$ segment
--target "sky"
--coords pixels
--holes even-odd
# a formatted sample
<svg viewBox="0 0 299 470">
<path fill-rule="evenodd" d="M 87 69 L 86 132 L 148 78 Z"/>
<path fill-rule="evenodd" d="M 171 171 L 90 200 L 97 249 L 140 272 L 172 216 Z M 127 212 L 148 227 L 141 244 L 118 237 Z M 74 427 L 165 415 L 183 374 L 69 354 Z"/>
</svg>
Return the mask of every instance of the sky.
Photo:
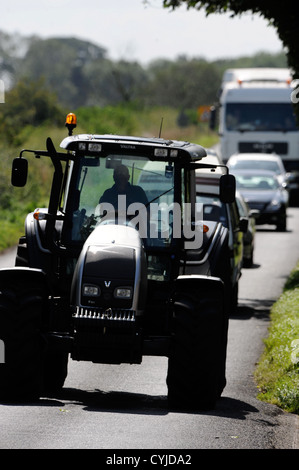
<svg viewBox="0 0 299 470">
<path fill-rule="evenodd" d="M 172 60 L 183 55 L 189 58 L 202 57 L 210 61 L 222 58 L 231 58 L 254 54 L 261 51 L 274 53 L 282 51 L 282 45 L 274 28 L 268 25 L 267 21 L 256 15 L 247 14 L 237 18 L 229 18 L 229 15 L 215 14 L 206 17 L 204 13 L 192 9 L 187 11 L 185 5 L 174 11 L 162 8 L 162 0 L 148 0 L 149 5 L 145 6 L 142 0 L 2 0 L 0 11 L 0 30 L 12 34 L 16 33 L 22 36 L 38 35 L 42 38 L 59 37 L 75 37 L 92 42 L 106 49 L 108 59 L 136 61 L 144 65 L 161 58 Z"/>
</svg>

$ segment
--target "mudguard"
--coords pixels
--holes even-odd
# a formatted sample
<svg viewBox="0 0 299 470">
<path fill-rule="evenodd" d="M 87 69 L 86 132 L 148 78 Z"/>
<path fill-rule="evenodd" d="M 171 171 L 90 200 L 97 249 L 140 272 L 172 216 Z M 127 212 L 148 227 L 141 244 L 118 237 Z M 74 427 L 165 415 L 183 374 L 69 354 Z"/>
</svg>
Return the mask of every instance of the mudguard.
<svg viewBox="0 0 299 470">
<path fill-rule="evenodd" d="M 214 306 L 211 310 L 211 314 L 219 315 L 223 315 L 224 284 L 220 278 L 216 277 L 201 275 L 179 275 L 175 282 L 174 306 L 180 305 L 187 309 L 190 308 L 188 300 L 192 298 L 192 305 L 198 305 L 204 301 L 209 303 Z"/>
<path fill-rule="evenodd" d="M 40 269 L 36 269 L 25 267 L 14 267 L 10 268 L 4 268 L 0 269 L 0 289 L 3 282 L 12 282 L 16 287 L 20 283 L 26 278 L 26 282 L 33 285 L 39 282 L 46 283 L 46 277 L 44 272 Z"/>
</svg>

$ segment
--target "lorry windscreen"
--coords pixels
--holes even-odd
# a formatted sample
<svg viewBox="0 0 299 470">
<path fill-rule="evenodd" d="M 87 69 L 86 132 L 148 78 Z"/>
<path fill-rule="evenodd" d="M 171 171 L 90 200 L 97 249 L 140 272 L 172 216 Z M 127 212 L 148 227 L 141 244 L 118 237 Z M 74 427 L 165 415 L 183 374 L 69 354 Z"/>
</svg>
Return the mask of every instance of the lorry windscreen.
<svg viewBox="0 0 299 470">
<path fill-rule="evenodd" d="M 262 131 L 260 132 L 281 131 L 298 131 L 291 102 L 289 103 L 239 103 L 227 103 L 226 106 L 225 119 L 226 129 L 229 131 L 251 132 Z"/>
</svg>

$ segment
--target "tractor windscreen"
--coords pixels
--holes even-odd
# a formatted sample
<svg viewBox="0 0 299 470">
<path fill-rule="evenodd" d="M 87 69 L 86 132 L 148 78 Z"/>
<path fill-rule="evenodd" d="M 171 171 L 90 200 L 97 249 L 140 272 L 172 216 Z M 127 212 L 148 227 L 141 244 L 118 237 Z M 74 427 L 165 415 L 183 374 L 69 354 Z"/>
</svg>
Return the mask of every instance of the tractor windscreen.
<svg viewBox="0 0 299 470">
<path fill-rule="evenodd" d="M 149 241 L 155 246 L 170 244 L 171 240 L 174 196 L 174 169 L 172 165 L 161 161 L 152 161 L 142 156 L 118 155 L 113 154 L 98 158 L 90 157 L 82 158 L 77 176 L 75 191 L 76 197 L 76 206 L 73 213 L 72 236 L 73 241 L 85 240 L 99 223 L 130 223 L 138 229 L 142 238 Z"/>
</svg>

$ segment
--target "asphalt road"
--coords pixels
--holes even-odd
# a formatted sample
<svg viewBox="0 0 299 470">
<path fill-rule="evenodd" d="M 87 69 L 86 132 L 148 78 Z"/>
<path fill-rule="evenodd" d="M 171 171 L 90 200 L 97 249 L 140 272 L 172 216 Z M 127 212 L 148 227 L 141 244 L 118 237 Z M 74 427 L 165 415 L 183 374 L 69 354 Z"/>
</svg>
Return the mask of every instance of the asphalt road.
<svg viewBox="0 0 299 470">
<path fill-rule="evenodd" d="M 179 413 L 167 410 L 166 383 L 167 358 L 146 357 L 141 365 L 127 365 L 113 366 L 70 361 L 69 372 L 63 392 L 55 397 L 45 397 L 35 403 L 14 406 L 0 403 L 0 449 L 105 449 L 105 459 L 120 455 L 121 450 L 135 449 L 130 455 L 141 456 L 141 449 L 148 449 L 150 455 L 165 454 L 161 449 L 178 450 L 187 459 L 192 449 L 298 449 L 298 416 L 285 413 L 275 406 L 260 402 L 256 397 L 257 391 L 253 378 L 254 369 L 263 349 L 263 340 L 267 335 L 270 307 L 280 294 L 286 279 L 299 258 L 299 208 L 289 208 L 288 232 L 278 233 L 269 226 L 257 230 L 255 263 L 252 269 L 244 269 L 239 291 L 239 305 L 237 314 L 230 319 L 227 369 L 228 384 L 214 411 L 198 413 Z M 0 267 L 13 265 L 14 252 L 8 252 L 0 257 Z M 150 457 L 147 463 L 156 464 Z"/>
</svg>

